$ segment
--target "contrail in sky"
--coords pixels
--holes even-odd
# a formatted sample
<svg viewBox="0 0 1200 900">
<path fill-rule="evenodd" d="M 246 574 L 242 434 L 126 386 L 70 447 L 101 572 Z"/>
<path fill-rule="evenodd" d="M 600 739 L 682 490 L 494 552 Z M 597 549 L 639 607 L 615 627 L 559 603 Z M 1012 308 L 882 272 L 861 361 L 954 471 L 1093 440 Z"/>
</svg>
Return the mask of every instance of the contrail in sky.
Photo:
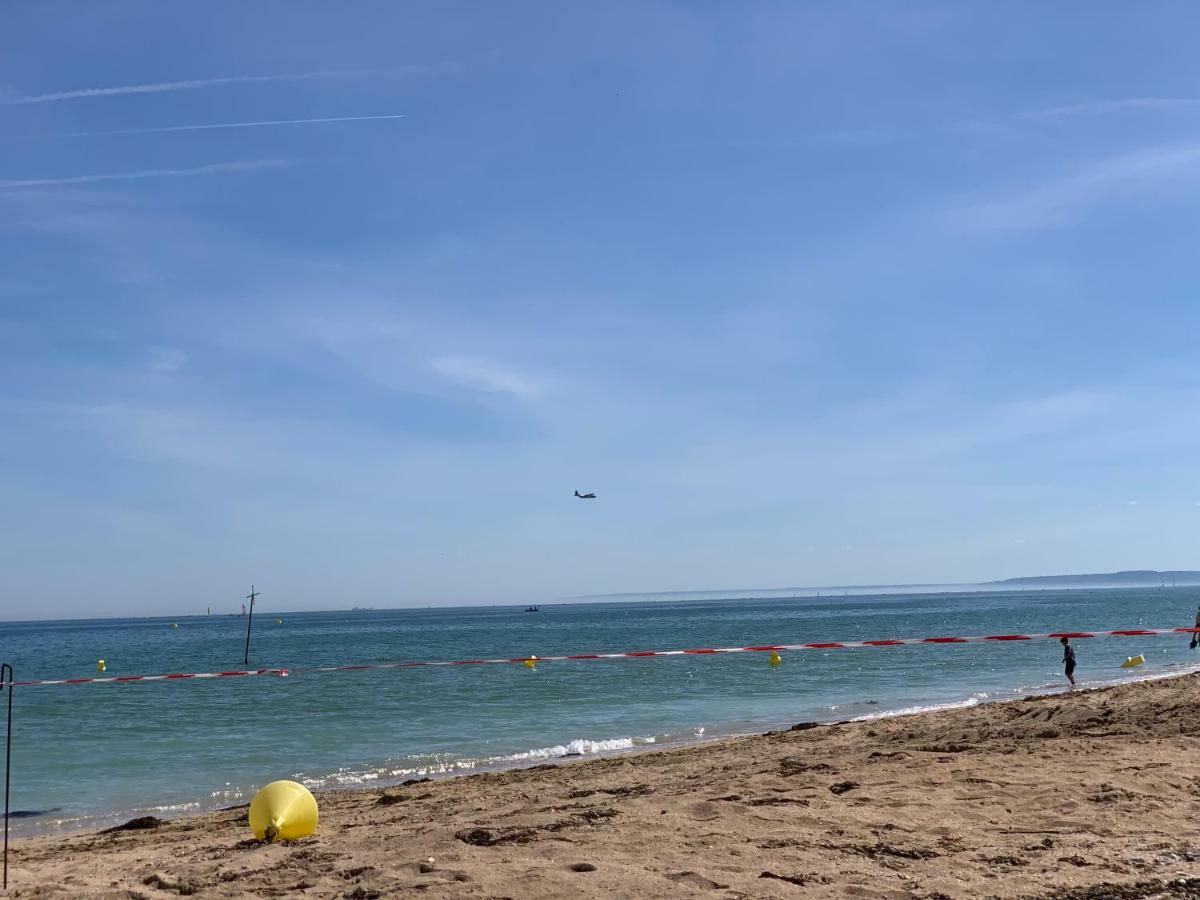
<svg viewBox="0 0 1200 900">
<path fill-rule="evenodd" d="M 219 163 L 183 169 L 151 169 L 119 173 L 96 174 L 46 179 L 0 180 L 0 190 L 49 186 L 83 184 L 97 182 L 125 180 L 136 180 L 163 177 L 181 177 L 223 173 L 246 172 L 295 164 L 295 160 L 281 159 L 262 159 L 256 160 Z"/>
<path fill-rule="evenodd" d="M 1123 112 L 1128 111 L 1153 111 L 1168 110 L 1200 106 L 1200 97 L 1135 97 L 1093 101 L 1026 111 L 1019 114 L 1019 118 L 1052 118 Z"/>
<path fill-rule="evenodd" d="M 29 136 L 27 140 L 49 139 L 120 135 L 136 135 L 158 133 L 283 126 L 401 119 L 406 117 L 402 114 L 390 114 L 388 115 L 377 115 L 258 121 L 185 125 L 58 133 Z"/>
<path fill-rule="evenodd" d="M 237 84 L 294 81 L 368 74 L 381 71 L 377 69 L 355 69 L 351 70 L 326 70 L 302 73 L 267 75 L 229 76 L 212 78 L 108 87 L 87 88 L 29 96 L 4 97 L 0 94 L 0 105 L 21 105 L 57 102 L 85 98 L 169 92 Z"/>
</svg>

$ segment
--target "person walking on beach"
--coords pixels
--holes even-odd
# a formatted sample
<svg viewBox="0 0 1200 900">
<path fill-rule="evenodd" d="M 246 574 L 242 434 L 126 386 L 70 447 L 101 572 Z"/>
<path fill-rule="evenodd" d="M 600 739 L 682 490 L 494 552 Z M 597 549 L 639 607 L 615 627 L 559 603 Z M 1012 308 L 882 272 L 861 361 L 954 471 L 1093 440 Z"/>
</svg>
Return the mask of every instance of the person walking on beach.
<svg viewBox="0 0 1200 900">
<path fill-rule="evenodd" d="M 1194 631 L 1189 645 L 1190 649 L 1195 650 L 1200 642 L 1200 633 L 1195 633 Z M 1196 616 L 1194 628 L 1200 629 L 1200 610 L 1198 610 Z"/>
<path fill-rule="evenodd" d="M 1067 637 L 1063 637 L 1059 640 L 1064 649 L 1063 661 L 1064 663 L 1066 676 L 1072 686 L 1076 684 L 1073 674 L 1076 665 L 1076 661 L 1074 648 L 1070 646 Z"/>
</svg>

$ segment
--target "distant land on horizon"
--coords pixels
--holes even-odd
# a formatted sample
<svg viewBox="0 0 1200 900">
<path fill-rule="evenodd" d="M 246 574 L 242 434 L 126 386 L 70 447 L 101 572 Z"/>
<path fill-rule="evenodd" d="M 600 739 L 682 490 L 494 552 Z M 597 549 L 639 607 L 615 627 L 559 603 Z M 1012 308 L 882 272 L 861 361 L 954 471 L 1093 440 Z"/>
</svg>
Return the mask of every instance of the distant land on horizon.
<svg viewBox="0 0 1200 900">
<path fill-rule="evenodd" d="M 1036 588 L 1157 587 L 1166 584 L 1178 587 L 1200 587 L 1200 570 L 1124 570 L 1119 572 L 1014 577 L 995 581 L 979 582 L 831 585 L 823 586 L 792 586 L 776 588 L 708 589 L 595 594 L 566 598 L 562 601 L 597 601 L 621 598 L 692 598 L 700 594 L 712 595 L 707 599 L 716 599 L 723 595 L 730 595 L 728 599 L 750 599 L 776 597 L 792 592 L 819 595 L 823 593 L 852 592 L 859 595 L 880 592 L 901 592 L 908 593 L 933 589 L 948 592 L 965 592 L 992 589 Z"/>
<path fill-rule="evenodd" d="M 1177 586 L 1200 586 L 1200 571 L 1188 570 L 1161 571 L 1153 570 L 1127 570 L 1109 573 L 1015 577 L 986 583 L 992 585 L 1039 586 L 1074 585 L 1079 586 L 1133 586 L 1156 587 L 1169 582 Z"/>
</svg>

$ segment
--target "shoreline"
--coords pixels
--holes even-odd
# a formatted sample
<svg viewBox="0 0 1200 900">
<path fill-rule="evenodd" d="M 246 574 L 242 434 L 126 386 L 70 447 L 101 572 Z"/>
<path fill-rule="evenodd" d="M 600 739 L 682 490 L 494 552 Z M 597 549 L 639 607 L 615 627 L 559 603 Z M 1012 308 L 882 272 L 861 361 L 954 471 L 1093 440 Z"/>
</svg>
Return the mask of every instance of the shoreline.
<svg viewBox="0 0 1200 900">
<path fill-rule="evenodd" d="M 206 897 L 266 896 L 287 893 L 315 897 L 382 897 L 415 890 L 427 896 L 789 896 L 936 897 L 985 896 L 1136 897 L 1200 895 L 1200 882 L 1179 887 L 1174 878 L 1200 878 L 1200 760 L 1195 760 L 1200 679 L 1182 674 L 1111 686 L 861 721 L 802 723 L 788 730 L 510 769 L 371 788 L 320 791 L 321 825 L 316 835 L 293 844 L 260 845 L 250 840 L 243 806 L 172 820 L 148 830 L 16 838 L 12 844 L 9 896 Z"/>
<path fill-rule="evenodd" d="M 789 727 L 785 720 L 746 723 L 750 730 L 728 729 L 722 724 L 703 726 L 699 732 L 665 739 L 661 736 L 575 739 L 559 744 L 479 759 L 467 757 L 444 764 L 439 772 L 420 765 L 402 775 L 367 776 L 369 783 L 313 784 L 311 779 L 303 779 L 317 797 L 366 790 L 386 790 L 414 780 L 449 781 L 481 775 L 525 771 L 549 765 L 553 766 L 707 746 L 773 734 L 777 729 Z M 1072 689 L 1067 685 L 1031 685 L 994 691 L 986 700 L 976 696 L 842 717 L 832 713 L 814 718 L 805 723 L 823 726 L 866 723 L 979 708 L 1023 701 L 1081 694 L 1129 684 L 1178 679 L 1200 674 L 1200 662 L 1174 671 L 1154 671 L 1142 674 L 1130 673 L 1109 681 L 1092 679 Z M 39 829 L 36 818 L 12 835 L 12 840 L 68 839 L 121 825 L 127 820 L 148 816 L 171 822 L 244 807 L 250 800 L 249 794 L 243 798 L 226 798 L 213 802 L 198 799 L 167 805 L 155 804 L 76 816 L 79 823 L 64 827 L 51 824 Z M 580 743 L 607 744 L 629 741 L 631 746 L 542 756 L 535 755 Z M 703 733 L 709 727 L 716 732 L 710 735 Z"/>
</svg>

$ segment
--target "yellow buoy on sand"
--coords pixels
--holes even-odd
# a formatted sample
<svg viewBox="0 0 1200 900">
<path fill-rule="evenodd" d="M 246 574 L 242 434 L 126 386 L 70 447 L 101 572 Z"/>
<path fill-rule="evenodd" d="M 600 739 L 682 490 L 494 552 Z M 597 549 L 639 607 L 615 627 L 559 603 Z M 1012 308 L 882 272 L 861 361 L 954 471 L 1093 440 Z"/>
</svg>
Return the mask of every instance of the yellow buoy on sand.
<svg viewBox="0 0 1200 900">
<path fill-rule="evenodd" d="M 537 660 L 536 656 L 531 655 L 523 661 L 523 665 L 528 669 L 535 669 Z"/>
<path fill-rule="evenodd" d="M 106 671 L 106 663 L 104 659 L 99 659 L 97 662 L 97 672 L 102 673 Z"/>
<path fill-rule="evenodd" d="M 1140 666 L 1145 663 L 1144 655 L 1140 654 L 1136 656 L 1128 657 L 1125 662 L 1121 664 L 1121 668 L 1134 668 Z"/>
<path fill-rule="evenodd" d="M 270 783 L 258 791 L 251 802 L 249 810 L 249 824 L 256 839 L 272 842 L 279 840 L 297 840 L 313 833 L 318 825 L 318 808 L 314 797 L 308 789 L 293 781 L 282 780 Z"/>
</svg>

